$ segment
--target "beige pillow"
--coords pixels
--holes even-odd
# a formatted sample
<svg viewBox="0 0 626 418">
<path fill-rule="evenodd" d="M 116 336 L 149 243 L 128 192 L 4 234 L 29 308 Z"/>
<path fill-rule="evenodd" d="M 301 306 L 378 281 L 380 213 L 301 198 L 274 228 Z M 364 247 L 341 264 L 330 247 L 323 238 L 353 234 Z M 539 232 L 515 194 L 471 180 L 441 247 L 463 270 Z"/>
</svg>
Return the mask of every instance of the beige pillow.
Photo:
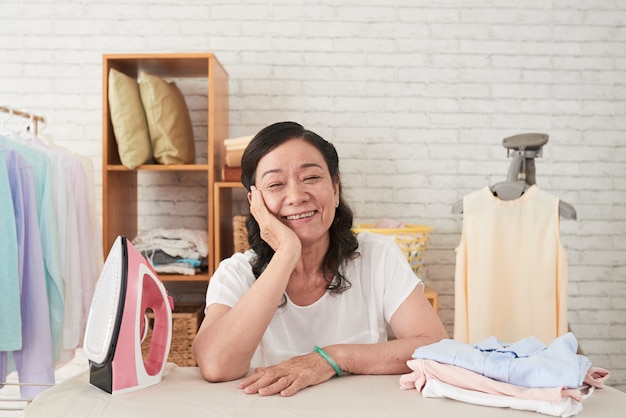
<svg viewBox="0 0 626 418">
<path fill-rule="evenodd" d="M 168 82 L 161 78 L 141 72 L 139 78 L 139 86 L 141 98 L 145 112 L 152 145 L 153 155 L 157 162 L 164 164 L 176 164 L 193 163 L 195 159 L 195 153 L 192 124 L 187 106 L 182 94 L 174 82 Z"/>
<path fill-rule="evenodd" d="M 152 152 L 148 128 L 140 96 L 137 80 L 111 68 L 108 77 L 108 98 L 111 122 L 116 140 L 120 159 L 123 165 L 131 169 L 143 164 L 152 162 Z"/>
</svg>

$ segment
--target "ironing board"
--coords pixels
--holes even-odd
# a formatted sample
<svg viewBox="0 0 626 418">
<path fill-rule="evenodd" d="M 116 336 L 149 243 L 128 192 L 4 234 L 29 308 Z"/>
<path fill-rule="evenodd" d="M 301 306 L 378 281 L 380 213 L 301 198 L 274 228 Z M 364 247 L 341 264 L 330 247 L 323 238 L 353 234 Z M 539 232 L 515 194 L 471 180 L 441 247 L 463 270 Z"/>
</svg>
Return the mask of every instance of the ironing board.
<svg viewBox="0 0 626 418">
<path fill-rule="evenodd" d="M 291 397 L 247 395 L 237 387 L 237 382 L 209 383 L 203 380 L 197 367 L 173 367 L 168 363 L 168 369 L 161 382 L 153 386 L 132 392 L 112 396 L 90 385 L 87 373 L 63 382 L 41 394 L 23 412 L 23 418 L 43 417 L 52 418 L 107 418 L 210 417 L 214 416 L 227 417 L 281 418 L 298 416 L 303 418 L 328 417 L 407 417 L 426 416 L 432 418 L 442 417 L 487 418 L 536 418 L 548 416 L 535 413 L 502 408 L 478 406 L 448 399 L 423 398 L 416 390 L 400 390 L 399 385 L 399 376 L 344 376 L 304 390 Z M 595 391 L 583 404 L 583 411 L 577 416 L 600 418 L 621 416 L 626 409 L 626 394 L 615 389 L 608 387 Z"/>
</svg>

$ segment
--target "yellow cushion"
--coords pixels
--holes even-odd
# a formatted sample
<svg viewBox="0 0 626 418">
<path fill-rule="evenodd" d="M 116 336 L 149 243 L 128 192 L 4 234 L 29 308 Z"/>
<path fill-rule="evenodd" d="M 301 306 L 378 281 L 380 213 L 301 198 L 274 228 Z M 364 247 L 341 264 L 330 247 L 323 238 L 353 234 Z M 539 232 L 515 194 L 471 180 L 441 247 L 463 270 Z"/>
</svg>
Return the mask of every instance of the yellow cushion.
<svg viewBox="0 0 626 418">
<path fill-rule="evenodd" d="M 108 98 L 111 121 L 121 162 L 125 166 L 132 169 L 142 164 L 152 162 L 152 151 L 147 124 L 141 101 L 137 80 L 126 75 L 112 68 L 109 72 L 108 87 Z"/>
<path fill-rule="evenodd" d="M 195 159 L 195 152 L 192 125 L 187 105 L 181 92 L 175 83 L 166 81 L 162 78 L 141 72 L 139 78 L 139 86 L 141 98 L 145 112 L 152 145 L 153 155 L 156 161 L 162 164 L 176 164 L 193 163 Z"/>
</svg>

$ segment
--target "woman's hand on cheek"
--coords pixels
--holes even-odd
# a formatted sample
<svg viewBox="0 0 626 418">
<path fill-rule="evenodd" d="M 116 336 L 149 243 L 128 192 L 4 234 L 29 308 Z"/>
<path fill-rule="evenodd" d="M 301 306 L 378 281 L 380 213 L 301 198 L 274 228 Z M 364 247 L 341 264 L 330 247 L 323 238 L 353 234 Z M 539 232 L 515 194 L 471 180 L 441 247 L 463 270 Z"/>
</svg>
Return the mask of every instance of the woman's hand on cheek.
<svg viewBox="0 0 626 418">
<path fill-rule="evenodd" d="M 320 356 L 316 353 L 310 353 L 305 355 L 292 358 L 276 365 L 262 368 L 257 368 L 253 374 L 241 380 L 238 386 L 249 394 L 258 394 L 264 396 L 279 394 L 282 396 L 290 396 L 307 387 L 319 384 L 328 380 L 335 375 L 334 369 Z"/>
<path fill-rule="evenodd" d="M 299 239 L 295 233 L 268 210 L 261 191 L 252 185 L 250 195 L 250 209 L 251 213 L 259 225 L 261 237 L 275 252 L 280 248 L 300 248 L 301 244 Z"/>
</svg>

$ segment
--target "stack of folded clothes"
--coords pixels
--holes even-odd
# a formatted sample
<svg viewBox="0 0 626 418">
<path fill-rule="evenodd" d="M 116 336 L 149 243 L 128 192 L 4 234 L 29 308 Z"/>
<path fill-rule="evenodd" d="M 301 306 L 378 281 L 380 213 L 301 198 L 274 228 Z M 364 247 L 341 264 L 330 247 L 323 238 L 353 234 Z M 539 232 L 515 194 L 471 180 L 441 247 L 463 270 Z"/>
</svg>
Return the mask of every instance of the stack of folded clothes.
<svg viewBox="0 0 626 418">
<path fill-rule="evenodd" d="M 241 159 L 246 147 L 253 137 L 252 135 L 235 138 L 229 138 L 224 140 L 225 152 L 226 150 L 224 161 L 225 163 L 223 169 L 223 181 L 235 181 L 239 182 L 241 178 Z"/>
<path fill-rule="evenodd" d="M 132 242 L 135 247 L 151 264 L 157 273 L 164 273 L 190 275 L 194 275 L 207 265 L 208 245 L 208 238 L 207 231 L 186 229 L 164 229 L 158 228 L 140 233 Z"/>
<path fill-rule="evenodd" d="M 478 405 L 528 410 L 554 416 L 569 417 L 578 414 L 582 409 L 583 400 L 592 394 L 595 388 L 602 389 L 610 374 L 607 370 L 592 366 L 587 357 L 577 354 L 578 342 L 571 332 L 556 339 L 548 346 L 531 336 L 513 344 L 506 344 L 492 337 L 474 345 L 467 344 L 448 339 L 416 349 L 411 360 L 407 363 L 414 372 L 400 376 L 401 389 L 417 389 L 425 397 L 444 397 Z"/>
</svg>

